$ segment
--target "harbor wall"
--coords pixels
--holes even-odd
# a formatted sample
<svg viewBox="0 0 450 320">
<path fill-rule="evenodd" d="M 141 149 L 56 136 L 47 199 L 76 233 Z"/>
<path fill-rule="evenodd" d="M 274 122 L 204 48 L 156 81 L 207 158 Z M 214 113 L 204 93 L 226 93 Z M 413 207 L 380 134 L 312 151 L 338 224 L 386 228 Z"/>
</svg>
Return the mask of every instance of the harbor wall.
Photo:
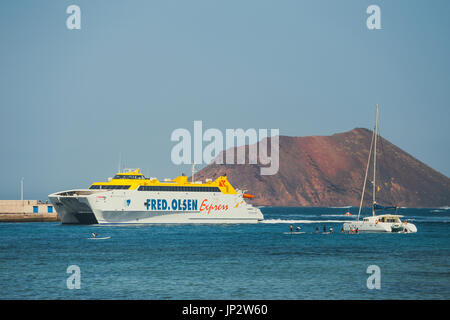
<svg viewBox="0 0 450 320">
<path fill-rule="evenodd" d="M 20 214 L 18 213 L 27 214 L 36 214 L 49 213 L 56 214 L 53 205 L 50 203 L 44 203 L 40 201 L 36 200 L 0 200 L 0 213 L 11 213 Z"/>
<path fill-rule="evenodd" d="M 42 201 L 34 200 L 0 200 L 0 222 L 36 222 L 55 221 L 59 221 L 56 210 L 51 203 L 43 203 Z"/>
</svg>

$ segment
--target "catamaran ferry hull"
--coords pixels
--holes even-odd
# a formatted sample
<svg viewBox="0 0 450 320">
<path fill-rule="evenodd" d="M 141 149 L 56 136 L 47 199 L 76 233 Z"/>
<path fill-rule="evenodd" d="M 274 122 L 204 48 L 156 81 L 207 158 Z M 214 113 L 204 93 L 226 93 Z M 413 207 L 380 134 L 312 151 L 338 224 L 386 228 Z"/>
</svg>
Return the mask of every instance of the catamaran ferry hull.
<svg viewBox="0 0 450 320">
<path fill-rule="evenodd" d="M 120 191 L 83 190 L 65 191 L 49 195 L 50 200 L 54 206 L 63 224 L 219 224 L 242 223 L 257 223 L 263 220 L 263 216 L 260 210 L 245 202 L 240 194 L 231 194 L 227 195 L 206 193 L 183 193 L 143 191 L 130 190 Z"/>
<path fill-rule="evenodd" d="M 56 211 L 58 216 L 63 224 L 97 224 L 98 222 L 91 208 L 87 197 L 83 195 L 75 194 L 75 190 L 71 190 L 57 194 L 53 194 L 49 196 L 50 201 L 53 205 Z"/>
</svg>

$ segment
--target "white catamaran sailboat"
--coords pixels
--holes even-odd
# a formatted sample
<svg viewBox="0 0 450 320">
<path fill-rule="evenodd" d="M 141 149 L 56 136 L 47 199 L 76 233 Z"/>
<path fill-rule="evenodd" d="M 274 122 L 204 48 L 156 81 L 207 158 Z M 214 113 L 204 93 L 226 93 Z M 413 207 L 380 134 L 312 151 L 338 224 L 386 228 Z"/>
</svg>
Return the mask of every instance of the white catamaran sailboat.
<svg viewBox="0 0 450 320">
<path fill-rule="evenodd" d="M 357 232 L 398 232 L 413 233 L 418 231 L 414 224 L 404 221 L 403 223 L 400 219 L 404 216 L 393 214 L 389 214 L 377 215 L 375 214 L 377 210 L 397 210 L 397 207 L 393 206 L 388 207 L 379 205 L 376 202 L 376 193 L 377 189 L 376 184 L 376 158 L 377 146 L 378 124 L 378 104 L 376 107 L 376 121 L 371 143 L 365 176 L 358 216 L 356 221 L 348 222 L 344 223 L 343 227 L 344 231 L 352 233 Z M 372 146 L 374 151 L 373 162 L 373 197 L 372 216 L 365 217 L 361 220 L 359 219 L 363 203 L 364 195 L 372 149 Z"/>
</svg>

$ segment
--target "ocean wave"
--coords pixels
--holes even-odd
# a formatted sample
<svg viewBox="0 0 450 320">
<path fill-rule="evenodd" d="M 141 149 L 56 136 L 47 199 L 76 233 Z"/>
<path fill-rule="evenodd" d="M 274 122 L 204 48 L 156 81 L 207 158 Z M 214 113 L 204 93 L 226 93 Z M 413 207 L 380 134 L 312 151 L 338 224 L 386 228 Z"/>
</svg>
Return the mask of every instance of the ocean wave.
<svg viewBox="0 0 450 320">
<path fill-rule="evenodd" d="M 422 223 L 448 223 L 450 220 L 449 221 L 447 217 L 441 219 L 437 218 L 407 218 L 406 220 L 408 221 Z"/>
<path fill-rule="evenodd" d="M 266 219 L 260 222 L 262 223 L 271 224 L 301 224 L 324 223 L 346 223 L 353 220 L 346 219 L 348 220 L 309 220 L 287 219 Z M 422 217 L 416 216 L 418 217 L 403 217 L 403 221 L 405 220 L 409 222 L 426 223 L 448 223 L 450 222 L 447 217 L 439 218 L 434 218 Z"/>
<path fill-rule="evenodd" d="M 347 215 L 347 216 L 343 214 L 323 214 L 319 216 L 328 217 L 340 217 L 344 218 L 347 217 L 352 218 L 358 215 L 349 215 L 351 216 Z"/>
<path fill-rule="evenodd" d="M 347 220 L 300 220 L 293 220 L 275 219 L 269 219 L 261 221 L 261 223 L 274 224 L 278 224 L 287 223 L 291 224 L 300 223 L 308 224 L 313 223 L 344 223 L 349 221 Z"/>
<path fill-rule="evenodd" d="M 276 216 L 281 218 L 279 219 L 288 218 L 292 218 L 294 219 L 298 217 L 311 218 L 318 218 L 321 216 L 317 214 L 285 214 L 273 215 L 272 213 L 272 216 Z"/>
<path fill-rule="evenodd" d="M 340 207 L 329 207 L 327 208 L 338 209 L 350 208 L 353 206 L 344 206 Z"/>
</svg>

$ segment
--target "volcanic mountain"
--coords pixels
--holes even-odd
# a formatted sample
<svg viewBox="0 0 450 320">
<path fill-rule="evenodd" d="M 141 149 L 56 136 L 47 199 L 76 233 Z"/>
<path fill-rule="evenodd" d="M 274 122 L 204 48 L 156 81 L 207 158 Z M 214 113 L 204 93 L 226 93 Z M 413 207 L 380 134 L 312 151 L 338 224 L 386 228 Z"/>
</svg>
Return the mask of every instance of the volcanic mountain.
<svg viewBox="0 0 450 320">
<path fill-rule="evenodd" d="M 279 136 L 279 171 L 274 175 L 260 175 L 260 164 L 238 164 L 232 165 L 210 164 L 196 174 L 195 179 L 215 178 L 226 174 L 232 185 L 255 196 L 251 203 L 256 205 L 279 206 L 359 206 L 360 199 L 373 131 L 362 128 L 357 128 L 350 131 L 329 136 L 290 137 Z M 379 137 L 377 151 L 377 200 L 378 204 L 411 207 L 433 207 L 448 206 L 450 202 L 450 178 L 431 168 L 383 138 Z M 372 167 L 370 165 L 364 205 L 371 206 L 372 184 Z M 246 146 L 246 156 L 248 160 L 248 146 Z"/>
</svg>

